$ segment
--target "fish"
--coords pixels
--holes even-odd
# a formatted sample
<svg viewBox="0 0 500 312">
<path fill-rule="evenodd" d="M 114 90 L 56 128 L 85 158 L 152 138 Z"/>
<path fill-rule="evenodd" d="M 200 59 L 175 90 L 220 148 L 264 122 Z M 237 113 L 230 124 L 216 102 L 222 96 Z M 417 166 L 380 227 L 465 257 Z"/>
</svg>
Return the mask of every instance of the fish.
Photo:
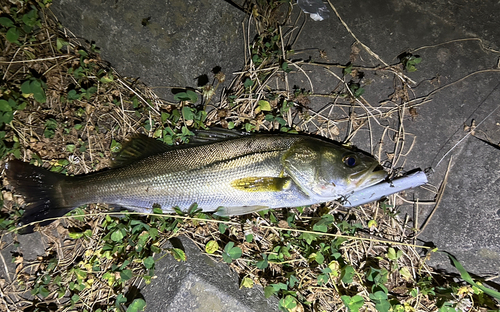
<svg viewBox="0 0 500 312">
<path fill-rule="evenodd" d="M 138 134 L 132 137 L 114 157 L 112 166 L 108 169 L 87 174 L 71 176 L 52 172 L 18 160 L 10 160 L 5 165 L 6 178 L 15 192 L 25 197 L 24 213 L 20 224 L 28 224 L 36 221 L 46 225 L 75 208 L 89 203 L 104 203 L 143 213 L 152 213 L 153 206 L 160 207 L 166 213 L 173 213 L 176 207 L 185 212 L 195 203 L 203 212 L 213 212 L 222 216 L 242 215 L 266 209 L 306 206 L 336 200 L 353 192 L 373 185 L 385 179 L 387 174 L 375 158 L 358 150 L 318 137 L 300 134 L 246 133 L 226 130 L 211 129 L 198 131 L 190 143 L 170 146 L 156 139 Z"/>
</svg>

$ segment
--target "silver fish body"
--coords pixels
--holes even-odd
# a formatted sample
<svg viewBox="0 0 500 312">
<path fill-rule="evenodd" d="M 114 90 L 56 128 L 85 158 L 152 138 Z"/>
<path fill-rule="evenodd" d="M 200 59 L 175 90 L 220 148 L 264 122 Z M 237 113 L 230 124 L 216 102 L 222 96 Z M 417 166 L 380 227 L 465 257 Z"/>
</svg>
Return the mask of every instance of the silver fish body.
<svg viewBox="0 0 500 312">
<path fill-rule="evenodd" d="M 205 142 L 170 148 L 159 141 L 143 136 L 137 137 L 130 141 L 117 156 L 115 167 L 104 171 L 72 177 L 52 173 L 18 161 L 12 161 L 6 164 L 7 177 L 16 190 L 26 196 L 27 208 L 26 221 L 38 220 L 42 217 L 55 216 L 57 210 L 60 214 L 86 203 L 106 203 L 121 206 L 135 211 L 151 212 L 153 205 L 158 205 L 166 212 L 172 212 L 174 206 L 186 211 L 195 202 L 202 211 L 215 211 L 223 215 L 238 215 L 269 208 L 294 207 L 332 201 L 355 190 L 364 188 L 379 182 L 385 178 L 386 174 L 375 159 L 362 153 L 312 136 L 280 134 L 230 135 L 219 135 L 214 139 L 209 139 Z"/>
</svg>

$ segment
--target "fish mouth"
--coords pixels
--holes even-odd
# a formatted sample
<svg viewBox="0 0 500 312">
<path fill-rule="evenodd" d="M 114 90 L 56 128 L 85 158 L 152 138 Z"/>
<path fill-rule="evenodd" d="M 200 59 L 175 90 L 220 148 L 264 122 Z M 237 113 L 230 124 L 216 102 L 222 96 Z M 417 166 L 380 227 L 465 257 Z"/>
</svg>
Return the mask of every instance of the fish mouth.
<svg viewBox="0 0 500 312">
<path fill-rule="evenodd" d="M 388 174 L 380 164 L 375 163 L 366 170 L 354 174 L 349 177 L 354 183 L 357 189 L 365 188 L 371 186 L 380 182 L 386 178 Z"/>
</svg>

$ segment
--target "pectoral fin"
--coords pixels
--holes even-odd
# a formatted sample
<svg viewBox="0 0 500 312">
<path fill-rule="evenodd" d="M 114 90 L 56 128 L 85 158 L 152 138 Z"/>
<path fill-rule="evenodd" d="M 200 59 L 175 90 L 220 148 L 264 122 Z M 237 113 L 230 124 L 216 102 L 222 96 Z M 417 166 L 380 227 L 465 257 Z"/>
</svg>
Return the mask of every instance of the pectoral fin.
<svg viewBox="0 0 500 312">
<path fill-rule="evenodd" d="M 219 207 L 215 213 L 213 214 L 220 216 L 235 216 L 247 214 L 267 209 L 270 207 L 266 206 L 258 205 L 254 205 L 252 206 L 243 206 L 223 207 Z"/>
<path fill-rule="evenodd" d="M 281 177 L 245 177 L 232 181 L 231 184 L 232 187 L 238 190 L 250 192 L 278 192 L 290 188 L 292 180 L 287 177 L 279 178 Z"/>
</svg>

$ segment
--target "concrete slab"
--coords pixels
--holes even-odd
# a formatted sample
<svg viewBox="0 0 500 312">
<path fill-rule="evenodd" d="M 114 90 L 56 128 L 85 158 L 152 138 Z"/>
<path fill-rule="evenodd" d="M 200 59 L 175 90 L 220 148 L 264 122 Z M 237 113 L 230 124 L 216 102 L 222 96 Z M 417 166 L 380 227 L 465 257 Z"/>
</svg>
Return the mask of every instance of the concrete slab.
<svg viewBox="0 0 500 312">
<path fill-rule="evenodd" d="M 414 136 L 416 141 L 412 151 L 405 159 L 404 169 L 435 167 L 436 172 L 429 182 L 434 185 L 439 185 L 446 169 L 447 158 L 436 167 L 439 160 L 467 133 L 463 131 L 464 125 L 470 125 L 473 119 L 480 122 L 499 105 L 497 100 L 500 93 L 497 88 L 500 74 L 498 69 L 500 28 L 491 26 L 495 13 L 500 11 L 500 4 L 495 1 L 456 1 L 452 3 L 441 1 L 385 1 L 370 0 L 361 2 L 337 1 L 333 4 L 353 33 L 365 44 L 389 64 L 398 63 L 397 56 L 402 52 L 428 46 L 415 52 L 422 57 L 422 63 L 418 65 L 418 71 L 407 75 L 419 84 L 412 87 L 411 93 L 417 98 L 441 87 L 449 85 L 432 95 L 432 102 L 417 107 L 418 116 L 412 117 L 406 111 L 405 126 L 409 145 Z M 500 241 L 498 237 L 500 197 L 498 150 L 474 138 L 469 138 L 457 146 L 450 154 L 455 158 L 443 201 L 424 233 L 418 238 L 431 243 L 456 255 L 468 270 L 479 275 L 500 275 Z M 305 55 L 317 61 L 322 61 L 317 51 L 324 50 L 329 62 L 345 64 L 349 61 L 359 65 L 374 66 L 382 63 L 361 50 L 352 60 L 351 45 L 355 40 L 339 22 L 335 15 L 331 13 L 331 18 L 322 22 L 307 21 L 296 46 L 297 50 L 314 47 L 318 49 L 305 51 Z M 377 103 L 388 98 L 394 89 L 392 75 L 367 73 L 362 82 L 366 89 L 363 96 L 371 103 Z M 495 143 L 500 142 L 500 111 L 496 111 L 478 129 Z M 316 92 L 331 92 L 336 83 L 332 75 L 321 71 L 310 72 Z M 446 257 L 435 256 L 430 263 L 438 268 L 453 270 Z M 368 131 L 363 132 L 355 138 L 355 144 L 370 151 Z M 430 207 L 420 206 L 420 224 L 430 212 Z M 384 125 L 396 125 L 397 119 L 395 115 L 380 122 Z M 378 140 L 381 128 L 372 122 L 373 137 Z M 412 216 L 412 208 L 402 205 L 399 210 Z M 421 192 L 421 199 L 432 199 L 433 194 Z M 345 132 L 347 124 L 339 124 L 341 131 L 340 140 Z M 307 87 L 308 83 L 304 77 L 299 83 Z M 476 71 L 482 71 L 460 81 L 464 77 Z M 476 40 L 457 40 L 472 37 Z M 319 108 L 324 102 L 315 104 Z M 371 79 L 374 83 L 367 85 Z"/>
<path fill-rule="evenodd" d="M 155 92 L 161 97 L 167 99 L 173 98 L 169 87 L 197 87 L 200 77 L 203 82 L 206 74 L 209 80 L 213 80 L 212 70 L 216 67 L 220 67 L 222 72 L 229 74 L 240 69 L 244 61 L 244 55 L 241 23 L 244 17 L 243 13 L 224 1 L 203 1 L 187 0 L 151 1 L 141 2 L 130 0 L 119 1 L 89 0 L 56 0 L 51 8 L 61 23 L 71 30 L 76 36 L 95 42 L 96 46 L 102 49 L 102 55 L 121 75 L 140 79 L 149 86 L 155 88 Z"/>
<path fill-rule="evenodd" d="M 469 138 L 464 142 L 460 152 L 455 154 L 453 163 L 442 203 L 425 232 L 420 236 L 423 241 L 432 241 L 436 246 L 457 256 L 466 268 L 481 276 L 494 276 L 500 273 L 500 234 L 498 230 L 500 222 L 500 166 L 499 151 L 474 138 Z M 449 269 L 449 263 L 447 256 L 436 256 L 433 262 L 438 269 Z"/>
<path fill-rule="evenodd" d="M 246 312 L 271 311 L 278 311 L 278 303 L 275 297 L 265 299 L 262 287 L 257 285 L 252 288 L 245 288 L 239 289 L 239 278 L 237 273 L 230 271 L 225 263 L 218 263 L 207 256 L 200 253 L 199 249 L 188 239 L 184 237 L 179 237 L 187 257 L 187 262 L 178 262 L 170 254 L 163 258 L 156 263 L 155 278 L 149 286 L 143 288 L 142 293 L 147 303 L 147 311 L 199 311 L 218 311 L 223 312 L 242 311 Z M 163 246 L 168 249 L 173 246 Z"/>
<path fill-rule="evenodd" d="M 4 279 L 10 281 L 15 279 L 16 266 L 17 264 L 13 262 L 16 256 L 21 255 L 25 261 L 35 260 L 40 255 L 45 254 L 45 250 L 48 246 L 44 239 L 42 239 L 42 235 L 38 232 L 35 232 L 29 235 L 21 235 L 17 236 L 17 240 L 14 240 L 14 236 L 11 234 L 4 235 L 1 240 L 2 248 L 0 251 L 1 261 L 0 279 Z"/>
</svg>

